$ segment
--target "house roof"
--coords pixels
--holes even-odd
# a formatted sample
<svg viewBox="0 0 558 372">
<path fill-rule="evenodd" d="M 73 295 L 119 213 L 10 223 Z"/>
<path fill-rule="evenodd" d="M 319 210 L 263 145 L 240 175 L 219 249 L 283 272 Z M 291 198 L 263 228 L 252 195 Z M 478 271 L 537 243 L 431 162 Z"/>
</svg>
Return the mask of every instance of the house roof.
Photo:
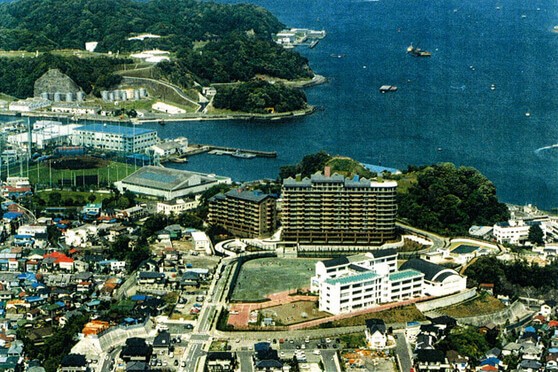
<svg viewBox="0 0 558 372">
<path fill-rule="evenodd" d="M 334 267 L 342 265 L 346 265 L 349 264 L 349 261 L 346 256 L 340 256 L 342 257 L 337 257 L 329 260 L 323 261 L 322 262 L 326 268 L 330 267 Z"/>
<path fill-rule="evenodd" d="M 133 138 L 133 136 L 140 135 L 148 133 L 155 132 L 154 130 L 145 128 L 139 128 L 136 126 L 130 127 L 124 126 L 120 126 L 101 124 L 91 124 L 75 128 L 75 131 L 83 131 L 101 133 L 114 134 L 129 138 Z"/>
<path fill-rule="evenodd" d="M 443 352 L 439 350 L 433 349 L 419 349 L 421 350 L 417 350 L 417 359 L 419 362 L 436 363 L 443 363 L 445 360 L 445 356 Z"/>
<path fill-rule="evenodd" d="M 372 319 L 367 319 L 365 322 L 366 326 L 369 330 L 371 334 L 377 331 L 378 331 L 383 334 L 385 334 L 386 330 L 386 326 L 384 321 L 381 319 L 374 318 Z"/>
<path fill-rule="evenodd" d="M 171 334 L 167 331 L 163 331 L 158 333 L 153 342 L 153 347 L 169 347 L 170 345 Z"/>
<path fill-rule="evenodd" d="M 227 179 L 222 177 L 208 175 L 201 173 L 151 166 L 146 166 L 139 169 L 121 181 L 124 184 L 130 184 L 166 191 L 172 191 L 185 189 L 206 184 L 210 184 L 222 179 Z"/>
<path fill-rule="evenodd" d="M 450 273 L 453 275 L 458 275 L 454 270 L 426 261 L 422 259 L 413 258 L 405 262 L 402 266 L 401 264 L 400 270 L 412 269 L 416 270 L 425 274 L 425 280 L 432 281 L 440 281 L 446 278 L 449 275 L 444 275 L 441 278 L 441 274 Z"/>
<path fill-rule="evenodd" d="M 61 365 L 63 367 L 82 367 L 86 366 L 86 359 L 84 355 L 78 354 L 68 354 L 62 358 Z"/>
</svg>

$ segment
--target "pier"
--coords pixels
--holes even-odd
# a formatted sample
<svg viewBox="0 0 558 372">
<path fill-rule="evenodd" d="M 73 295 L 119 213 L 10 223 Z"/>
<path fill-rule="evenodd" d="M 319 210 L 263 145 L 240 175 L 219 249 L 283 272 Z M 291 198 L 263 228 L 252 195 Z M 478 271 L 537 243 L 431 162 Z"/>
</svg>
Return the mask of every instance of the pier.
<svg viewBox="0 0 558 372">
<path fill-rule="evenodd" d="M 277 152 L 273 151 L 263 151 L 237 148 L 220 146 L 208 145 L 199 145 L 210 149 L 207 151 L 216 151 L 215 154 L 219 154 L 224 155 L 222 154 L 230 155 L 239 153 L 244 154 L 253 155 L 257 157 L 272 158 L 277 158 Z"/>
<path fill-rule="evenodd" d="M 182 155 L 187 157 L 203 153 L 209 153 L 213 155 L 226 155 L 249 159 L 254 157 L 273 158 L 277 158 L 277 152 L 273 151 L 264 151 L 245 149 L 230 147 L 212 145 L 200 144 L 191 144 L 186 151 L 184 151 Z"/>
</svg>

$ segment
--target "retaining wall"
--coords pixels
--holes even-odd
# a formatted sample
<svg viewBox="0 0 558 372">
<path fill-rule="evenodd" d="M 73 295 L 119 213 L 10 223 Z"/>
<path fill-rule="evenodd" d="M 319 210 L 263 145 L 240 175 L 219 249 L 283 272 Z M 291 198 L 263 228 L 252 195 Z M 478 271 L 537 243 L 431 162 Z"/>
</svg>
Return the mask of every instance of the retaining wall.
<svg viewBox="0 0 558 372">
<path fill-rule="evenodd" d="M 418 303 L 417 302 L 416 306 L 420 312 L 426 312 L 453 305 L 470 299 L 476 296 L 477 293 L 475 287 L 452 295 L 449 295 L 444 297 Z"/>
</svg>

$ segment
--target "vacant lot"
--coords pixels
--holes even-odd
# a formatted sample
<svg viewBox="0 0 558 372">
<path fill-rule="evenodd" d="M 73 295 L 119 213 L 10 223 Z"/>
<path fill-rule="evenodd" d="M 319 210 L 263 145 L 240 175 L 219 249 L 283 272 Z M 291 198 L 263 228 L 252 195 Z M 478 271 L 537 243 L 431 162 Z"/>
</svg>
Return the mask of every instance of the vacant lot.
<svg viewBox="0 0 558 372">
<path fill-rule="evenodd" d="M 299 288 L 308 288 L 310 285 L 310 278 L 314 275 L 316 259 L 292 259 L 270 258 L 263 258 L 246 262 L 242 267 L 232 297 L 233 301 L 241 301 L 245 302 L 261 300 L 267 298 L 267 295 L 283 291 L 295 291 Z"/>
<path fill-rule="evenodd" d="M 273 318 L 277 325 L 289 325 L 299 323 L 305 321 L 322 318 L 331 315 L 328 313 L 319 311 L 315 301 L 300 301 L 298 302 L 294 302 L 268 308 L 261 310 L 262 317 L 269 317 Z"/>
</svg>

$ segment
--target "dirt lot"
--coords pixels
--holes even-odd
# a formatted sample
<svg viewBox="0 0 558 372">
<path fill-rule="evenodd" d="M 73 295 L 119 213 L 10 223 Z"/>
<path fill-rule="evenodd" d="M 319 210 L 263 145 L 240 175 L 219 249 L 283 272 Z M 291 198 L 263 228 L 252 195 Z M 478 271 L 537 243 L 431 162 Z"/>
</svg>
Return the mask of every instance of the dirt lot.
<svg viewBox="0 0 558 372">
<path fill-rule="evenodd" d="M 436 310 L 439 312 L 452 317 L 468 317 L 478 315 L 490 314 L 501 310 L 506 307 L 500 300 L 488 295 L 481 295 L 471 300 L 460 304 Z"/>
<path fill-rule="evenodd" d="M 327 313 L 318 311 L 315 301 L 300 301 L 298 302 L 290 303 L 272 307 L 263 309 L 261 312 L 264 317 L 271 317 L 275 320 L 277 325 L 289 325 L 299 323 L 304 321 L 322 318 L 331 315 Z"/>
<path fill-rule="evenodd" d="M 319 260 L 315 259 L 294 259 L 264 258 L 248 261 L 243 265 L 233 294 L 233 300 L 240 301 L 254 301 L 266 298 L 270 294 L 285 291 L 294 291 L 298 288 L 308 288 L 310 285 L 310 278 L 315 274 L 315 263 Z"/>
</svg>

